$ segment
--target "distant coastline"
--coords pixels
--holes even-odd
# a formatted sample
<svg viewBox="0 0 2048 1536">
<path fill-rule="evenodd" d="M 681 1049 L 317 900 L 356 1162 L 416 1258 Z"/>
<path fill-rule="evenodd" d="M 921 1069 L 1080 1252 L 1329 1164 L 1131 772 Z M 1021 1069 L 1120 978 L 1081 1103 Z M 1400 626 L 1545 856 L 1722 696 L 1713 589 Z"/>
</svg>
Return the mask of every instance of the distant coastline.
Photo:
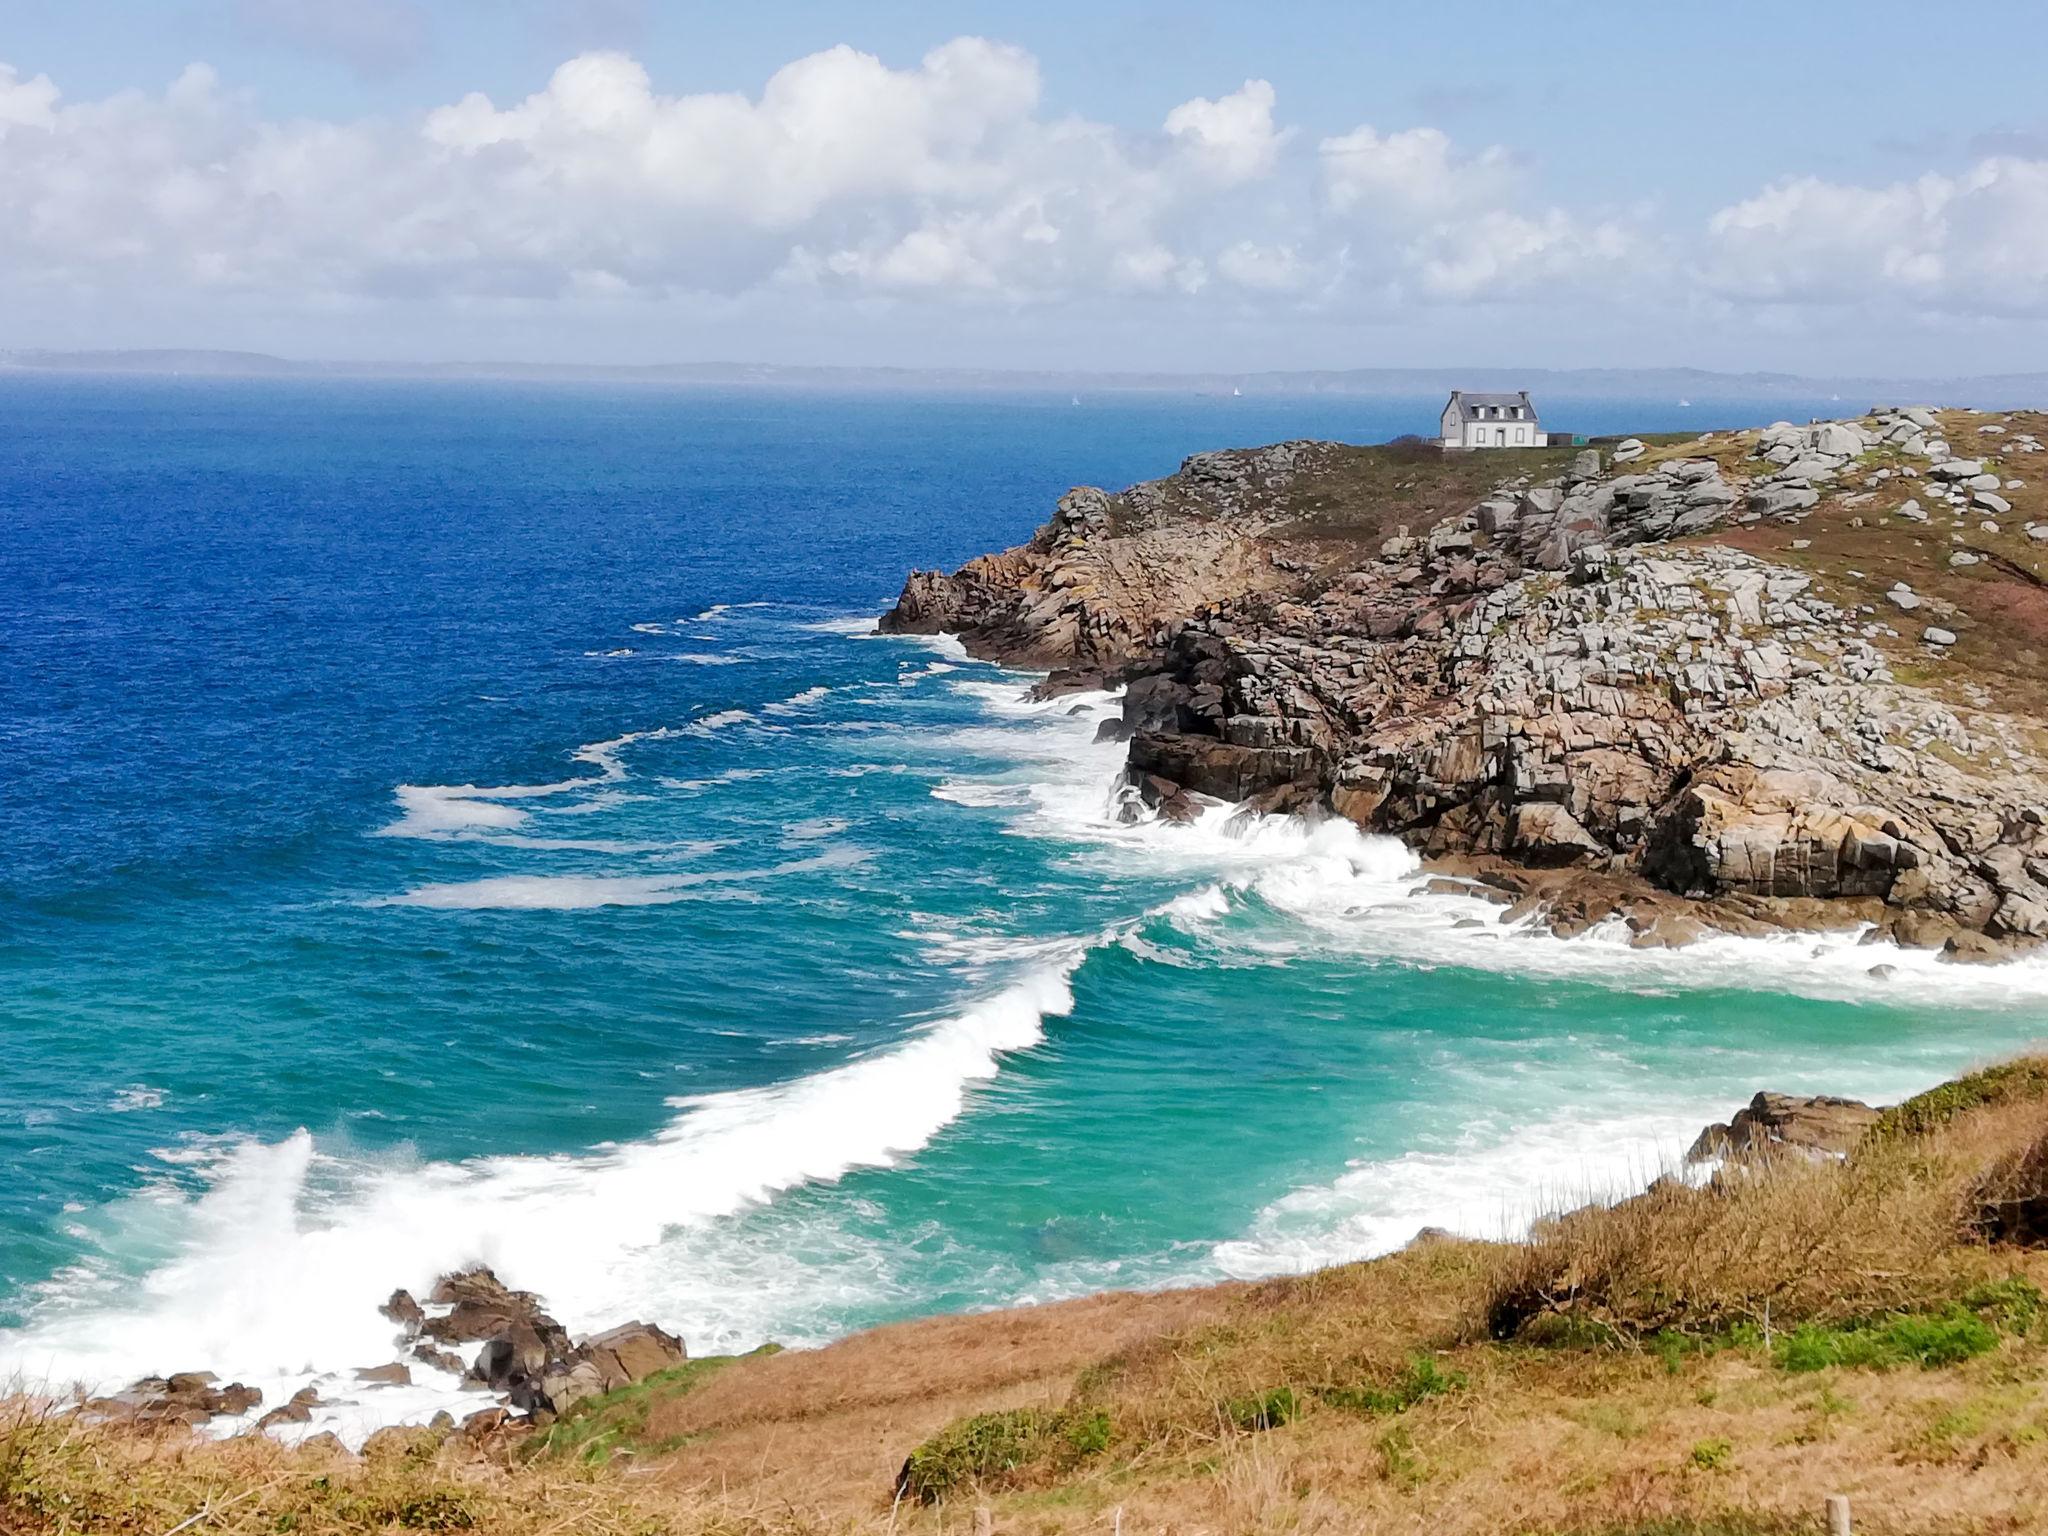
<svg viewBox="0 0 2048 1536">
<path fill-rule="evenodd" d="M 893 392 L 1077 391 L 1265 396 L 1338 395 L 1381 397 L 1444 393 L 1453 388 L 1529 388 L 1554 398 L 1637 396 L 1685 401 L 1766 397 L 1805 401 L 1837 395 L 1853 410 L 1877 402 L 1908 403 L 1932 399 L 1986 407 L 2048 398 L 2048 372 L 1950 376 L 1808 376 L 1764 371 L 1735 373 L 1689 368 L 1606 368 L 1560 369 L 1489 366 L 1228 372 L 1030 370 L 792 365 L 710 361 L 638 365 L 547 363 L 506 360 L 401 361 L 296 359 L 249 351 L 198 349 L 136 349 L 81 351 L 0 348 L 0 373 L 27 373 L 317 379 L 505 380 L 836 389 Z"/>
</svg>

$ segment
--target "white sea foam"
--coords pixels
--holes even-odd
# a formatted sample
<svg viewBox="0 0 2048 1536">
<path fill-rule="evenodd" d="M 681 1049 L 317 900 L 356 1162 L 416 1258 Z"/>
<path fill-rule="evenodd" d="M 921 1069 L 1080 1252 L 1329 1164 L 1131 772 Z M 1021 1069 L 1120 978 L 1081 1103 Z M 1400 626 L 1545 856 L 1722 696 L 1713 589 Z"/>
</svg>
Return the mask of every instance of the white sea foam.
<svg viewBox="0 0 2048 1536">
<path fill-rule="evenodd" d="M 1260 816 L 1228 804 L 1206 802 L 1192 824 L 1167 824 L 1142 812 L 1120 780 L 1125 748 L 1093 741 L 1090 721 L 1066 715 L 1073 703 L 1107 704 L 1109 695 L 1076 695 L 1040 702 L 1013 683 L 962 680 L 951 685 L 998 715 L 1043 722 L 1038 731 L 970 728 L 951 734 L 950 745 L 981 756 L 1005 753 L 1021 766 L 990 778 L 947 778 L 933 793 L 966 804 L 1012 804 L 1020 789 L 1031 801 L 1014 830 L 1090 847 L 1108 873 L 1146 872 L 1214 886 L 1229 904 L 1254 898 L 1300 922 L 1288 942 L 1302 949 L 1416 964 L 1459 966 L 1641 989 L 1716 987 L 1787 993 L 1833 1000 L 1915 1002 L 1952 1007 L 2008 1008 L 2048 1000 L 2048 957 L 2030 956 L 1992 966 L 1956 966 L 1934 953 L 1865 942 L 1863 932 L 1708 937 L 1676 949 L 1638 949 L 1625 923 L 1614 919 L 1572 939 L 1559 938 L 1533 920 L 1502 923 L 1500 908 L 1473 896 L 1422 891 L 1418 856 L 1396 839 L 1365 834 L 1339 817 Z"/>
<path fill-rule="evenodd" d="M 689 899 L 690 887 L 703 883 L 707 876 L 506 875 L 469 881 L 423 885 L 375 904 L 450 910 L 581 910 L 612 906 L 658 905 Z"/>
<path fill-rule="evenodd" d="M 781 876 L 852 867 L 872 857 L 866 849 L 840 845 L 811 856 L 766 868 L 704 871 L 654 875 L 511 875 L 418 886 L 398 895 L 373 900 L 367 905 L 455 910 L 572 911 L 618 906 L 662 905 L 691 899 L 709 887 L 731 886 Z M 710 843 L 693 846 L 704 848 L 720 846 Z"/>
<path fill-rule="evenodd" d="M 114 1113 L 125 1113 L 160 1108 L 164 1101 L 166 1091 L 143 1084 L 134 1084 L 119 1090 L 108 1103 L 108 1111 Z"/>
<path fill-rule="evenodd" d="M 1520 1234 L 1540 1215 L 1638 1192 L 1653 1178 L 1676 1165 L 1689 1143 L 1712 1115 L 1712 1103 L 1632 1109 L 1618 1114 L 1611 1099 L 1596 1112 L 1545 1119 L 1504 1132 L 1497 1124 L 1458 1129 L 1438 1144 L 1379 1160 L 1361 1160 L 1331 1184 L 1301 1188 L 1264 1207 L 1243 1237 L 1217 1245 L 1214 1259 L 1221 1272 L 1239 1279 L 1298 1272 L 1382 1254 L 1402 1246 L 1428 1225 L 1464 1236 L 1497 1239 Z"/>
<path fill-rule="evenodd" d="M 807 688 L 781 701 L 764 705 L 764 713 L 776 715 L 788 715 L 797 713 L 829 696 L 834 691 L 829 687 L 821 685 Z"/>
<path fill-rule="evenodd" d="M 763 1337 L 789 1284 L 803 1282 L 802 1266 L 780 1264 L 781 1285 L 726 1286 L 666 1251 L 698 1229 L 803 1184 L 835 1181 L 856 1168 L 892 1166 L 961 1114 L 973 1085 L 996 1074 L 1004 1056 L 1039 1044 L 1045 1019 L 1072 1008 L 1069 978 L 1089 946 L 1078 942 L 997 992 L 913 1033 L 904 1043 L 793 1083 L 673 1101 L 677 1117 L 654 1138 L 573 1156 L 484 1158 L 462 1163 L 375 1163 L 323 1151 L 304 1130 L 276 1144 L 244 1143 L 207 1160 L 208 1186 L 196 1197 L 162 1191 L 137 1204 L 138 1228 L 161 1232 L 176 1217 L 184 1234 L 178 1254 L 138 1283 L 121 1283 L 107 1270 L 71 1273 L 46 1287 L 26 1329 L 0 1333 L 0 1374 L 31 1382 L 113 1387 L 146 1370 L 199 1364 L 260 1388 L 271 1405 L 310 1383 L 333 1399 L 302 1432 L 331 1428 L 355 1441 L 379 1423 L 420 1421 L 439 1408 L 476 1406 L 453 1380 L 429 1374 L 412 1393 L 354 1387 L 346 1372 L 393 1357 L 393 1331 L 376 1307 L 395 1285 L 419 1291 L 451 1268 L 483 1261 L 547 1297 L 553 1310 L 577 1329 L 597 1329 L 644 1314 L 678 1327 L 698 1350 Z"/>
<path fill-rule="evenodd" d="M 756 719 L 752 712 L 744 709 L 734 708 L 711 713 L 692 721 L 688 729 L 695 733 L 707 734 Z"/>
</svg>

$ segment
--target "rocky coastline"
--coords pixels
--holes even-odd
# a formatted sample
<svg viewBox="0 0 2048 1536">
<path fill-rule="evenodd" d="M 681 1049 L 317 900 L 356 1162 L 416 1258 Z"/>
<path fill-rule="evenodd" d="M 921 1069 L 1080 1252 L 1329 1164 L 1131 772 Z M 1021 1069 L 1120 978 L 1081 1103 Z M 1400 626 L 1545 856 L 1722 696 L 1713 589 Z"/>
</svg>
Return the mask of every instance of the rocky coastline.
<svg viewBox="0 0 2048 1536">
<path fill-rule="evenodd" d="M 1049 672 L 1045 690 L 1121 685 L 1123 715 L 1102 730 L 1129 743 L 1127 775 L 1148 815 L 1185 820 L 1199 796 L 1276 812 L 1336 816 L 1408 842 L 1437 872 L 1501 894 L 1504 916 L 1538 916 L 1564 934 L 1620 919 L 1641 945 L 1685 943 L 1703 933 L 1849 928 L 1963 961 L 2003 959 L 2048 941 L 2048 698 L 2032 686 L 2048 644 L 2048 500 L 2038 485 L 2048 415 L 1878 408 L 1856 419 L 1520 454 L 1450 453 L 1417 441 L 1370 449 L 1310 441 L 1193 456 L 1174 475 L 1120 492 L 1074 489 L 1029 543 L 946 572 L 913 572 L 883 629 L 956 634 L 975 656 Z"/>
<path fill-rule="evenodd" d="M 470 1412 L 460 1421 L 443 1409 L 427 1424 L 385 1426 L 364 1441 L 365 1455 L 455 1437 L 479 1449 L 503 1449 L 546 1427 L 577 1404 L 681 1366 L 688 1358 L 683 1340 L 648 1322 L 630 1322 L 579 1340 L 545 1311 L 541 1297 L 506 1286 L 491 1269 L 478 1266 L 443 1275 L 421 1302 L 405 1289 L 395 1290 L 378 1310 L 393 1326 L 392 1361 L 351 1371 L 330 1383 L 315 1383 L 263 1411 L 263 1392 L 242 1382 L 223 1383 L 211 1371 L 191 1370 L 137 1380 L 119 1393 L 85 1399 L 78 1411 L 90 1421 L 123 1423 L 146 1429 L 217 1429 L 230 1422 L 238 1429 L 293 1435 L 332 1403 L 321 1391 L 356 1397 L 413 1384 L 415 1368 L 443 1373 L 474 1394 L 491 1394 L 498 1402 Z M 301 1440 L 344 1450 L 339 1437 L 324 1429 Z"/>
<path fill-rule="evenodd" d="M 377 1309 L 393 1326 L 393 1360 L 309 1385 L 266 1411 L 260 1389 L 197 1369 L 141 1378 L 119 1392 L 75 1401 L 69 1410 L 89 1424 L 111 1425 L 148 1434 L 273 1435 L 306 1450 L 344 1459 L 437 1456 L 504 1462 L 580 1405 L 598 1406 L 614 1391 L 670 1376 L 690 1358 L 682 1339 L 651 1323 L 631 1322 L 579 1340 L 547 1312 L 542 1297 L 509 1287 L 489 1268 L 478 1266 L 443 1275 L 422 1301 L 399 1288 Z M 1710 1184 L 1783 1158 L 1845 1159 L 1888 1113 L 1852 1098 L 1760 1091 L 1727 1122 L 1704 1126 L 1683 1157 L 1684 1167 L 1710 1166 L 1700 1178 Z M 459 1418 L 444 1408 L 425 1422 L 388 1422 L 351 1447 L 331 1429 L 310 1430 L 321 1409 L 335 1406 L 322 1390 L 372 1407 L 379 1391 L 411 1385 L 418 1366 L 458 1378 L 465 1389 L 497 1400 Z M 1620 1203 L 1652 1198 L 1679 1174 L 1674 1169 Z M 1453 1235 L 1427 1226 L 1411 1241 L 1410 1247 Z"/>
</svg>

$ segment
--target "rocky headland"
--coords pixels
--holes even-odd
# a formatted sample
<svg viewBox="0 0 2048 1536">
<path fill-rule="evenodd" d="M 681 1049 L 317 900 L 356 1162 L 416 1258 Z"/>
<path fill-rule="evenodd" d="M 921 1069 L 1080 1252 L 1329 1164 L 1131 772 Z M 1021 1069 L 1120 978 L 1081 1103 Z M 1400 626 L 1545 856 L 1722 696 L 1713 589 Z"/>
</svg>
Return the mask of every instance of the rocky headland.
<svg viewBox="0 0 2048 1536">
<path fill-rule="evenodd" d="M 1880 407 L 1857 419 L 1513 453 L 1448 453 L 1421 441 L 1366 448 L 1312 441 L 1193 456 L 1173 476 L 1118 492 L 1074 489 L 1029 543 L 946 572 L 913 572 L 884 629 L 955 633 L 976 656 L 1050 671 L 1045 689 L 1119 685 L 1132 814 L 1184 820 L 1202 795 L 1270 811 L 1339 816 L 1410 843 L 1445 876 L 1492 889 L 1515 919 L 1537 914 L 1564 933 L 1619 917 L 1643 944 L 1683 943 L 1703 932 L 1852 926 L 1961 960 L 1995 959 L 2048 940 L 2048 497 L 2040 487 L 2048 415 Z"/>
</svg>

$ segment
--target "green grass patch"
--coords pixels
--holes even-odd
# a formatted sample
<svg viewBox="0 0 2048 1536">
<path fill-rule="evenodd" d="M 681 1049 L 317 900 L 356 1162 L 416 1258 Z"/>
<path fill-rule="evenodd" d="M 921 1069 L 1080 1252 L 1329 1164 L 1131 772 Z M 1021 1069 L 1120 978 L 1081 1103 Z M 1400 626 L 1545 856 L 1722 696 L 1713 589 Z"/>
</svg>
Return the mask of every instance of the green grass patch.
<svg viewBox="0 0 2048 1536">
<path fill-rule="evenodd" d="M 1223 1405 L 1223 1418 L 1242 1432 L 1253 1432 L 1277 1428 L 1300 1416 L 1308 1400 L 1290 1387 L 1284 1386 L 1230 1400 Z"/>
<path fill-rule="evenodd" d="M 1963 1114 L 1976 1109 L 2048 1097 L 2048 1060 L 2030 1058 L 1989 1067 L 1940 1085 L 1884 1111 L 1873 1132 L 1883 1136 L 1914 1136 L 1927 1134 Z"/>
<path fill-rule="evenodd" d="M 1109 1449 L 1115 1433 L 1106 1411 L 1019 1409 L 978 1415 L 953 1424 L 912 1450 L 899 1477 L 899 1493 L 925 1503 L 938 1503 L 956 1493 L 984 1484 L 1008 1482 L 1032 1471 L 1063 1473 Z"/>
<path fill-rule="evenodd" d="M 1333 1407 L 1367 1416 L 1398 1415 L 1429 1397 L 1464 1390 L 1469 1382 L 1462 1372 L 1445 1370 L 1432 1355 L 1418 1354 L 1411 1358 L 1403 1374 L 1388 1386 L 1327 1386 L 1316 1389 L 1316 1399 Z"/>
<path fill-rule="evenodd" d="M 780 1352 L 781 1346 L 770 1343 L 742 1356 L 708 1356 L 690 1360 L 603 1395 L 579 1401 L 536 1439 L 533 1455 L 575 1457 L 595 1464 L 610 1460 L 613 1456 L 644 1451 L 661 1452 L 674 1449 L 679 1442 L 647 1443 L 645 1436 L 648 1420 L 655 1405 L 684 1396 L 711 1376 L 739 1360 L 766 1357 Z"/>
<path fill-rule="evenodd" d="M 1689 1464 L 1695 1469 L 1712 1472 L 1725 1470 L 1732 1464 L 1733 1450 L 1731 1442 L 1725 1439 L 1715 1438 L 1700 1441 L 1693 1445 L 1688 1456 Z"/>
<path fill-rule="evenodd" d="M 1779 1367 L 1795 1373 L 1839 1367 L 1887 1370 L 1914 1364 L 1926 1370 L 1956 1364 L 1997 1349 L 2002 1334 L 1997 1326 L 1966 1306 L 1957 1304 L 1937 1313 L 1907 1313 L 1839 1327 L 1806 1324 L 1774 1340 L 1773 1355 Z"/>
</svg>

